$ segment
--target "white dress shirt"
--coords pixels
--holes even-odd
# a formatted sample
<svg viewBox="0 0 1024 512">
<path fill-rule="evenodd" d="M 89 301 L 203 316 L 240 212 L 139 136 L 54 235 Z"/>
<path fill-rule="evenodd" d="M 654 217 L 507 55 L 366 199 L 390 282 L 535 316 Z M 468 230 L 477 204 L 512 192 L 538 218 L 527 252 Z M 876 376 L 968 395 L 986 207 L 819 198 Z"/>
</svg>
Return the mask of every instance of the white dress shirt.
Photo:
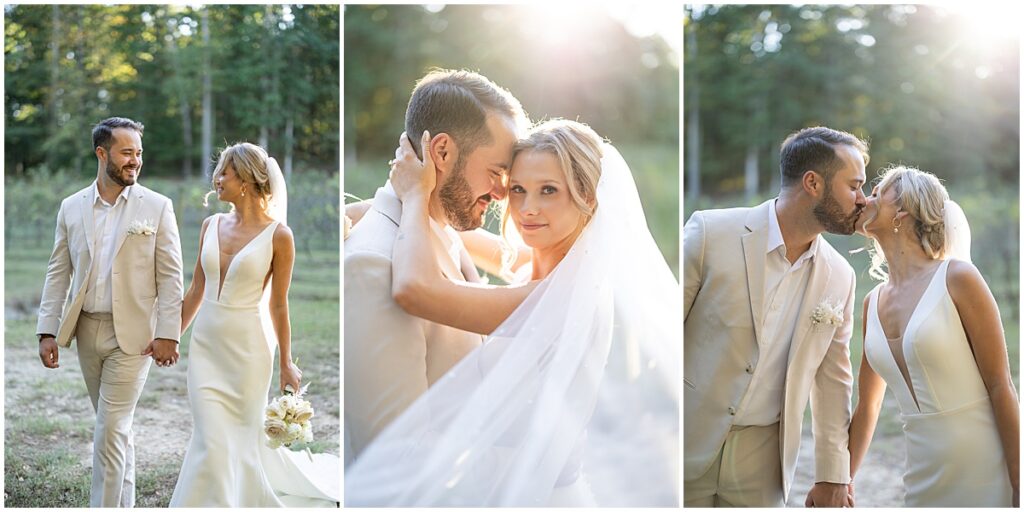
<svg viewBox="0 0 1024 512">
<path fill-rule="evenodd" d="M 808 249 L 791 265 L 787 259 L 786 248 L 778 222 L 775 201 L 770 204 L 765 270 L 764 313 L 761 326 L 762 339 L 759 339 L 759 355 L 753 371 L 751 384 L 738 410 L 734 424 L 766 426 L 778 422 L 781 417 L 790 348 L 798 319 L 797 315 L 803 300 L 820 237 L 815 237 Z"/>
<path fill-rule="evenodd" d="M 114 257 L 118 231 L 129 195 L 131 186 L 125 187 L 115 200 L 114 204 L 107 203 L 99 194 L 98 185 L 94 181 L 92 193 L 94 232 L 94 242 L 91 278 L 87 284 L 84 301 L 83 310 L 90 313 L 112 313 L 112 300 L 111 281 L 112 265 Z"/>
</svg>

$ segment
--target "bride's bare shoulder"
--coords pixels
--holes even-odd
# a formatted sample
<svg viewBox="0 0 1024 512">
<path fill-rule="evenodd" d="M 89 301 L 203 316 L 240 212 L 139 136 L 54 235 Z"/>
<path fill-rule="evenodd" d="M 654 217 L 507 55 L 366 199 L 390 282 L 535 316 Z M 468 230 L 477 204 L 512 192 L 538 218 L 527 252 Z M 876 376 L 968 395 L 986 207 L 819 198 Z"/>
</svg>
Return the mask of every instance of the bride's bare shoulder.
<svg viewBox="0 0 1024 512">
<path fill-rule="evenodd" d="M 992 295 L 983 276 L 974 264 L 965 260 L 952 259 L 949 263 L 946 275 L 946 284 L 951 297 L 957 302 L 964 301 L 969 304 L 973 304 L 975 300 L 980 299 L 986 295 Z"/>
<path fill-rule="evenodd" d="M 273 238 L 273 242 L 276 248 L 280 244 L 285 244 L 294 245 L 294 236 L 290 227 L 283 223 L 279 223 L 274 231 Z"/>
</svg>

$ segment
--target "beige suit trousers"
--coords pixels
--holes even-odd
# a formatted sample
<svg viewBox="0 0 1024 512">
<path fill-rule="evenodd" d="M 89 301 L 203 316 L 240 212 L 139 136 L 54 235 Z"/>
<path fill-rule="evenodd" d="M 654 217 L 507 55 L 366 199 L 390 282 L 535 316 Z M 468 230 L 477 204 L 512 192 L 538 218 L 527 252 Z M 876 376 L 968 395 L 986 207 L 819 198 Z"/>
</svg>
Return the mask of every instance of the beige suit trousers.
<svg viewBox="0 0 1024 512">
<path fill-rule="evenodd" d="M 780 451 L 779 423 L 768 426 L 734 426 L 730 429 L 723 447 L 709 469 L 700 477 L 684 483 L 684 507 L 784 507 Z"/>
<path fill-rule="evenodd" d="M 122 351 L 115 336 L 112 314 L 92 314 L 83 312 L 76 328 L 78 355 L 86 385 L 96 413 L 90 507 L 133 507 L 135 499 L 135 480 L 134 447 L 132 425 L 135 408 L 146 381 L 151 362 L 150 356 L 130 355 Z"/>
</svg>

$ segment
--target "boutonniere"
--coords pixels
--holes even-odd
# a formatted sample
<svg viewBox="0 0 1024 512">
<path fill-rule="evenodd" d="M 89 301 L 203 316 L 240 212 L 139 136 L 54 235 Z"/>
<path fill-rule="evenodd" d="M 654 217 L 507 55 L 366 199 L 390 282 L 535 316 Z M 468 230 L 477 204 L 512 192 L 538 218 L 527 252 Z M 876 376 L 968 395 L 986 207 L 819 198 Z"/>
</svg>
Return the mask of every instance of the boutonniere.
<svg viewBox="0 0 1024 512">
<path fill-rule="evenodd" d="M 818 326 L 823 325 L 836 327 L 842 324 L 843 320 L 843 309 L 841 305 L 837 303 L 833 303 L 829 300 L 825 300 L 815 307 L 811 314 L 811 321 L 813 326 Z"/>
<path fill-rule="evenodd" d="M 128 225 L 127 231 L 129 235 L 133 235 L 150 236 L 156 234 L 156 226 L 151 220 L 137 220 Z"/>
</svg>

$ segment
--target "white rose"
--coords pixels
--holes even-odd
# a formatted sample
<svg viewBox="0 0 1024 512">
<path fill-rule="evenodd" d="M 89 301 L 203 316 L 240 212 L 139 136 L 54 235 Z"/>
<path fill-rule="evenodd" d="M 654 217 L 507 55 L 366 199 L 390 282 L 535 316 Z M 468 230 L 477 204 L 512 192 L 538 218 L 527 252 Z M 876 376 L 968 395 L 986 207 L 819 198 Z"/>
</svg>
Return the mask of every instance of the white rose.
<svg viewBox="0 0 1024 512">
<path fill-rule="evenodd" d="M 309 421 L 314 415 L 314 410 L 310 402 L 303 400 L 299 400 L 293 412 L 295 422 L 302 423 Z"/>
<path fill-rule="evenodd" d="M 274 399 L 271 403 L 266 406 L 265 413 L 267 418 L 274 418 L 284 420 L 285 416 L 285 412 L 282 408 L 278 400 Z"/>
<path fill-rule="evenodd" d="M 281 420 L 276 418 L 269 418 L 264 422 L 265 432 L 270 439 L 278 440 L 282 439 L 287 434 L 289 426 Z"/>
</svg>

